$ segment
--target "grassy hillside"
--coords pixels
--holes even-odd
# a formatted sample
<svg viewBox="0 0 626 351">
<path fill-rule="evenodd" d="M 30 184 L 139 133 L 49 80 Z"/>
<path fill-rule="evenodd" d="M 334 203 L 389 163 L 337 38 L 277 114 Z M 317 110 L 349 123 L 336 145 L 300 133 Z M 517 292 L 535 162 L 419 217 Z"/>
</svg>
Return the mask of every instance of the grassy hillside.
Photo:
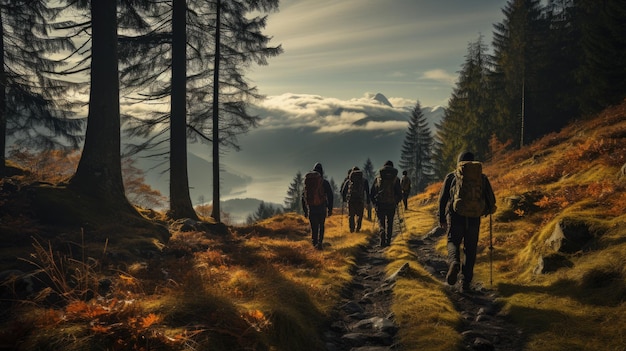
<svg viewBox="0 0 626 351">
<path fill-rule="evenodd" d="M 322 252 L 311 248 L 307 219 L 297 214 L 284 214 L 247 227 L 223 228 L 206 224 L 171 223 L 157 214 L 149 214 L 152 221 L 170 226 L 170 240 L 154 240 L 151 250 L 133 251 L 132 231 L 98 222 L 86 228 L 99 234 L 93 238 L 70 226 L 56 227 L 36 217 L 47 210 L 27 211 L 39 198 L 25 195 L 0 198 L 1 276 L 0 348 L 26 350 L 323 350 L 322 331 L 350 276 L 357 256 L 376 228 L 367 220 L 361 233 L 348 233 L 347 220 L 338 209 L 327 221 L 326 247 Z M 500 153 L 484 167 L 497 195 L 498 209 L 493 218 L 493 288 L 490 284 L 489 220 L 483 221 L 475 282 L 496 292 L 508 318 L 518 324 L 525 334 L 526 350 L 622 350 L 626 342 L 626 179 L 618 174 L 626 161 L 626 104 L 608 110 L 591 120 L 578 122 L 517 151 Z M 462 315 L 456 311 L 443 286 L 422 267 L 407 241 L 422 237 L 434 227 L 439 182 L 411 199 L 405 217 L 406 229 L 386 251 L 389 274 L 409 262 L 410 274 L 399 278 L 394 289 L 394 313 L 400 329 L 398 336 L 405 350 L 453 350 L 459 348 Z M 550 240 L 559 222 L 586 228 L 589 239 L 575 252 L 556 252 Z M 162 238 L 146 227 L 141 229 L 142 246 L 149 244 L 147 238 Z M 48 214 L 63 215 L 57 208 L 48 208 Z M 444 240 L 437 247 L 444 253 Z"/>
<path fill-rule="evenodd" d="M 520 150 L 499 154 L 483 169 L 490 179 L 497 196 L 498 208 L 493 220 L 493 287 L 501 297 L 505 313 L 522 328 L 526 336 L 526 350 L 622 350 L 626 343 L 626 177 L 620 169 L 626 162 L 626 103 L 589 120 L 576 122 L 559 133 L 551 134 Z M 444 298 L 427 278 L 406 280 L 407 292 L 398 294 L 398 315 L 405 320 L 403 327 L 405 337 L 423 345 L 413 350 L 447 350 L 450 342 L 448 335 L 459 316 L 451 315 Z M 412 199 L 410 206 L 419 208 L 406 221 L 417 227 L 412 236 L 423 235 L 429 225 L 434 225 L 433 215 L 436 210 L 436 200 L 441 184 L 435 184 L 424 193 Z M 558 223 L 573 223 L 588 230 L 590 236 L 585 245 L 573 252 L 556 252 L 550 240 Z M 475 280 L 488 288 L 490 277 L 489 246 L 489 220 L 483 220 Z M 402 244 L 398 241 L 389 255 L 400 265 Z M 404 254 L 417 272 L 422 271 L 408 252 Z M 556 262 L 550 270 L 545 269 L 545 261 Z M 443 239 L 440 245 L 441 252 L 446 251 Z M 424 308 L 430 312 L 424 317 Z"/>
</svg>

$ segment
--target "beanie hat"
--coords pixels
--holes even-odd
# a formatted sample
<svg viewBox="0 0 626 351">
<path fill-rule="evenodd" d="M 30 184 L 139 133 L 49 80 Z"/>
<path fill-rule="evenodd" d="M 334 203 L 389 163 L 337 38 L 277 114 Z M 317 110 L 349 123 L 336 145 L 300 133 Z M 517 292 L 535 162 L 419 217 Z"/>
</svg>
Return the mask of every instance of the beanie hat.
<svg viewBox="0 0 626 351">
<path fill-rule="evenodd" d="M 361 170 L 356 166 L 355 165 L 352 169 L 352 171 L 356 171 Z"/>
<path fill-rule="evenodd" d="M 323 169 L 321 163 L 316 163 L 314 166 L 313 170 L 316 171 L 322 175 L 323 175 Z"/>
<path fill-rule="evenodd" d="M 407 175 L 408 173 L 405 169 L 402 173 L 403 175 Z"/>
<path fill-rule="evenodd" d="M 385 162 L 384 166 L 394 167 L 393 166 L 393 165 L 392 161 L 388 160 L 389 161 Z"/>
<path fill-rule="evenodd" d="M 467 161 L 474 161 L 474 154 L 468 151 L 463 151 L 463 152 L 459 154 L 457 163 L 458 162 Z"/>
</svg>

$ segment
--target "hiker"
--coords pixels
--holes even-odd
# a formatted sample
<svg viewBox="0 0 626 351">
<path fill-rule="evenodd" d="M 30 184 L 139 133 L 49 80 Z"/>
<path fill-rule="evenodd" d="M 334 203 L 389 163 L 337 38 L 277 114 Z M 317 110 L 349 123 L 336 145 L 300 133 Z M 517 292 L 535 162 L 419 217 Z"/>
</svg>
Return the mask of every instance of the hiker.
<svg viewBox="0 0 626 351">
<path fill-rule="evenodd" d="M 333 201 L 333 192 L 329 182 L 324 179 L 322 164 L 316 163 L 312 171 L 305 174 L 305 181 L 304 190 L 302 198 L 302 205 L 304 216 L 309 218 L 312 234 L 312 243 L 315 248 L 319 250 L 323 249 L 324 230 L 325 218 L 332 215 Z"/>
<path fill-rule="evenodd" d="M 439 197 L 439 226 L 446 231 L 449 269 L 446 276 L 447 284 L 455 285 L 461 271 L 461 292 L 466 292 L 470 290 L 476 258 L 481 216 L 495 212 L 495 196 L 488 179 L 482 172 L 482 166 L 480 162 L 475 161 L 473 153 L 464 150 L 458 157 L 456 170 L 446 175 Z M 462 268 L 460 258 L 460 246 L 463 241 L 465 261 Z M 472 196 L 472 194 L 479 194 L 479 196 Z"/>
<path fill-rule="evenodd" d="M 369 207 L 370 202 L 369 185 L 362 172 L 359 168 L 355 166 L 350 171 L 347 181 L 345 181 L 342 187 L 341 192 L 343 199 L 348 202 L 348 219 L 350 232 L 359 232 L 361 228 L 365 206 L 366 203 Z M 357 217 L 356 222 L 355 221 L 355 216 Z"/>
<path fill-rule="evenodd" d="M 371 200 L 374 205 L 378 217 L 380 238 L 380 246 L 385 247 L 390 245 L 391 239 L 393 232 L 393 222 L 396 211 L 396 207 L 402 198 L 402 193 L 400 185 L 400 181 L 397 176 L 398 171 L 393 166 L 392 161 L 387 161 L 379 171 L 377 176 L 373 183 L 370 193 Z"/>
<path fill-rule="evenodd" d="M 411 187 L 411 181 L 408 176 L 407 173 L 408 173 L 405 169 L 402 173 L 403 175 L 400 181 L 400 183 L 402 191 L 402 200 L 404 205 L 404 209 L 408 211 L 408 198 L 410 193 Z"/>
</svg>

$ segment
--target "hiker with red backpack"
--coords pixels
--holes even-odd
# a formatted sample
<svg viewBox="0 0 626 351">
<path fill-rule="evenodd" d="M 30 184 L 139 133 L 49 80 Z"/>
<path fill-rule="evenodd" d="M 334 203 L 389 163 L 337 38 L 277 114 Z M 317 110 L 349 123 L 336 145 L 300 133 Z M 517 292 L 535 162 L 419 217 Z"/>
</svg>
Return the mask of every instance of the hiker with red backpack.
<svg viewBox="0 0 626 351">
<path fill-rule="evenodd" d="M 350 232 L 359 232 L 361 229 L 365 204 L 369 206 L 370 202 L 369 185 L 362 172 L 359 168 L 355 166 L 351 170 L 346 181 L 344 181 L 341 191 L 344 202 L 348 202 L 348 219 Z"/>
<path fill-rule="evenodd" d="M 494 194 L 488 178 L 482 172 L 482 164 L 474 159 L 473 153 L 466 151 L 459 154 L 456 170 L 446 175 L 439 197 L 439 210 L 438 214 L 440 227 L 446 231 L 449 268 L 445 279 L 449 285 L 455 285 L 461 272 L 461 281 L 460 292 L 470 292 L 477 250 L 480 226 L 480 217 L 494 213 L 496 208 Z M 463 243 L 465 260 L 461 268 L 460 251 L 460 244 Z"/>
<path fill-rule="evenodd" d="M 380 246 L 385 247 L 389 246 L 392 239 L 394 218 L 397 206 L 402 198 L 402 194 L 399 177 L 397 177 L 398 171 L 393 165 L 392 161 L 387 161 L 379 171 L 377 176 L 374 181 L 370 192 L 370 196 L 376 210 L 376 214 L 378 218 L 380 238 Z"/>
<path fill-rule="evenodd" d="M 304 190 L 302 198 L 302 205 L 304 216 L 309 218 L 312 234 L 312 243 L 315 248 L 319 250 L 323 249 L 324 230 L 325 220 L 327 216 L 331 216 L 333 205 L 333 192 L 330 183 L 324 178 L 322 164 L 316 163 L 312 171 L 305 174 L 304 181 Z"/>
</svg>

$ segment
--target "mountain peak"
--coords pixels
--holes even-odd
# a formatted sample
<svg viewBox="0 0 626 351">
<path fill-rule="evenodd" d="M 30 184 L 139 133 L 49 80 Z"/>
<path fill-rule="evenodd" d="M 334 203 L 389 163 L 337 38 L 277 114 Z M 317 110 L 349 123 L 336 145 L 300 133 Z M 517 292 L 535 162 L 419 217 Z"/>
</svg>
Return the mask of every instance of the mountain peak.
<svg viewBox="0 0 626 351">
<path fill-rule="evenodd" d="M 377 93 L 372 99 L 377 101 L 381 103 L 390 107 L 394 107 L 393 106 L 389 101 L 383 94 L 379 93 Z"/>
</svg>

